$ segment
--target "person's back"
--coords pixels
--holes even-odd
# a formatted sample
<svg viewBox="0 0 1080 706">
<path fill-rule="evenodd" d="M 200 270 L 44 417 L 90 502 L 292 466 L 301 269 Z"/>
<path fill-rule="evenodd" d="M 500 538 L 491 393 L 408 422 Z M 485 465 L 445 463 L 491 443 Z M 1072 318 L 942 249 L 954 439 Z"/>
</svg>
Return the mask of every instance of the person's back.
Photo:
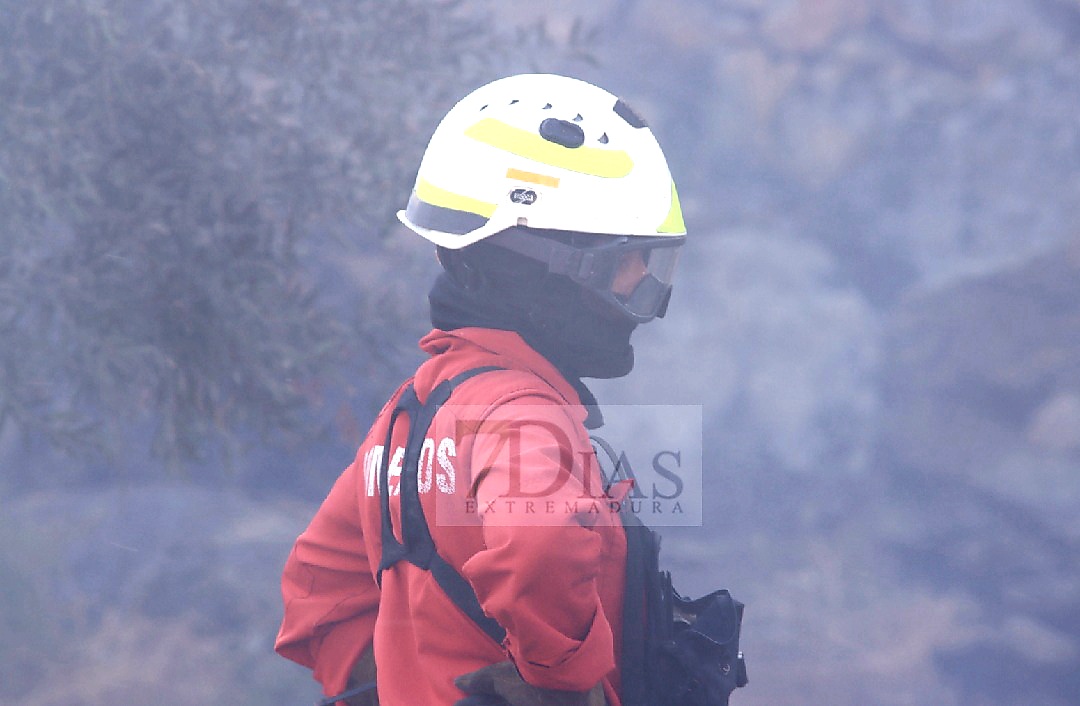
<svg viewBox="0 0 1080 706">
<path fill-rule="evenodd" d="M 408 227 L 436 244 L 444 270 L 430 293 L 433 330 L 420 344 L 430 357 L 382 409 L 351 466 L 343 473 L 289 557 L 283 581 L 286 612 L 276 647 L 281 654 L 312 668 L 328 695 L 368 678 L 377 664 L 378 698 L 384 705 L 447 704 L 618 704 L 618 656 L 626 542 L 617 515 L 610 513 L 587 429 L 596 424 L 599 410 L 580 378 L 624 376 L 634 365 L 630 336 L 637 325 L 665 313 L 675 256 L 685 237 L 677 197 L 660 148 L 642 121 L 612 95 L 583 82 L 556 76 L 517 76 L 487 85 L 464 99 L 444 118 L 427 149 L 412 197 L 400 217 Z M 482 615 L 469 616 L 442 576 L 454 573 Z M 440 391 L 450 395 L 438 409 L 423 404 Z M 354 702 L 375 704 L 371 691 Z"/>
</svg>

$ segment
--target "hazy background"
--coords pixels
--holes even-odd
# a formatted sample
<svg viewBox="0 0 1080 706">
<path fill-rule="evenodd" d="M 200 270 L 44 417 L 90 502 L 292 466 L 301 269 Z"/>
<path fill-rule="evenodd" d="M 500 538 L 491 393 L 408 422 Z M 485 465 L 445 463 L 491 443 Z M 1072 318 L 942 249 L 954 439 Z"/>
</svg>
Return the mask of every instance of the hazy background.
<svg viewBox="0 0 1080 706">
<path fill-rule="evenodd" d="M 428 246 L 395 224 L 428 136 L 453 101 L 487 80 L 526 70 L 572 73 L 620 94 L 647 118 L 667 151 L 691 232 L 668 317 L 637 332 L 638 366 L 628 379 L 594 385 L 601 402 L 703 405 L 705 526 L 666 530 L 665 558 L 686 594 L 726 585 L 748 605 L 743 631 L 752 684 L 734 697 L 737 704 L 1080 705 L 1080 237 L 1080 5 L 1074 0 L 617 0 L 533 4 L 404 0 L 0 0 L 0 610 L 0 701 L 23 704 L 307 704 L 318 694 L 307 673 L 270 652 L 280 613 L 278 574 L 289 549 L 389 392 L 421 359 L 414 341 L 426 331 L 426 291 L 437 268 Z"/>
</svg>

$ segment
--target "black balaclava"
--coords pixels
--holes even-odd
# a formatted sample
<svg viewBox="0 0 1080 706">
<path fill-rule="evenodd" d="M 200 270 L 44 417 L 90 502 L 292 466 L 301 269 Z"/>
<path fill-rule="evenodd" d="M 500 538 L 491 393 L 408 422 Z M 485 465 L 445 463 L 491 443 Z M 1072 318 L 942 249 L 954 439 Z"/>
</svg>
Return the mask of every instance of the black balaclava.
<svg viewBox="0 0 1080 706">
<path fill-rule="evenodd" d="M 530 346 L 547 359 L 574 385 L 591 415 L 598 415 L 594 395 L 581 383 L 580 378 L 615 378 L 628 374 L 634 366 L 634 351 L 629 339 L 637 324 L 616 314 L 595 295 L 563 276 L 548 274 L 546 266 L 482 241 L 461 251 L 439 250 L 440 259 L 446 271 L 439 275 L 429 295 L 432 322 L 435 327 L 446 330 L 476 326 L 517 332 Z"/>
</svg>

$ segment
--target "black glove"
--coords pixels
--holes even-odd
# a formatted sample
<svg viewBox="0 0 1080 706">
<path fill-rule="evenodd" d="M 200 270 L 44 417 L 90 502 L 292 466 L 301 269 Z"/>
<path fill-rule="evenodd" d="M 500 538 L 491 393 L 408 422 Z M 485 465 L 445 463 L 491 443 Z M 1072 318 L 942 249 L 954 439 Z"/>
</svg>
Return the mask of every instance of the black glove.
<svg viewBox="0 0 1080 706">
<path fill-rule="evenodd" d="M 454 706 L 606 706 L 602 685 L 598 684 L 588 692 L 563 691 L 532 686 L 525 681 L 511 662 L 505 661 L 490 665 L 459 677 L 455 681 L 455 685 L 467 694 L 466 698 L 458 701 Z M 489 700 L 470 700 L 480 698 Z"/>
</svg>

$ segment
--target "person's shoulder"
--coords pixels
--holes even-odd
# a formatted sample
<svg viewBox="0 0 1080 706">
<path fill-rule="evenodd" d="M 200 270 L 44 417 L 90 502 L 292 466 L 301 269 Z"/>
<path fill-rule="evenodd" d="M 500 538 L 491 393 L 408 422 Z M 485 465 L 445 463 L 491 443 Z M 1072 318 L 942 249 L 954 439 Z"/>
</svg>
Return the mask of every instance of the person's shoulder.
<svg viewBox="0 0 1080 706">
<path fill-rule="evenodd" d="M 470 420 L 477 425 L 494 423 L 531 424 L 553 429 L 563 429 L 570 439 L 586 433 L 583 424 L 588 412 L 580 405 L 567 399 L 541 375 L 529 369 L 508 368 L 487 371 L 469 380 L 462 386 L 461 395 L 456 392 L 450 402 L 454 407 L 452 414 L 460 420 Z"/>
<path fill-rule="evenodd" d="M 378 416 L 380 418 L 390 411 L 390 410 L 396 403 L 405 389 L 414 383 L 414 377 L 409 377 L 403 381 L 389 397 L 379 411 Z"/>
</svg>

